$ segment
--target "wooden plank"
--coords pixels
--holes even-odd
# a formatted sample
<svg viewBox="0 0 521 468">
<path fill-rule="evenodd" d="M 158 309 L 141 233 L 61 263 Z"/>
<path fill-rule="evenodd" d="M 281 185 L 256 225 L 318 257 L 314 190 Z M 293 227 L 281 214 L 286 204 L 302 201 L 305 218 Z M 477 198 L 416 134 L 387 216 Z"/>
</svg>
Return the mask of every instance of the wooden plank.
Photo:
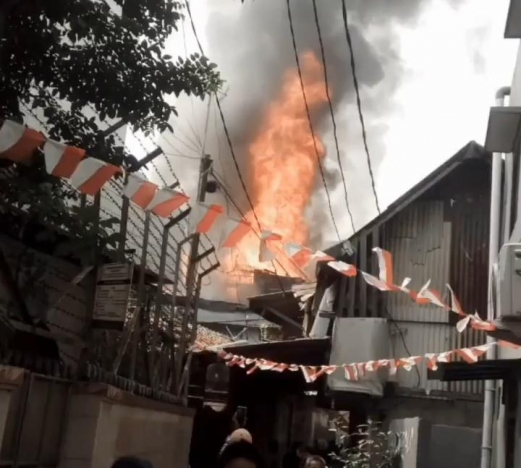
<svg viewBox="0 0 521 468">
<path fill-rule="evenodd" d="M 360 233 L 360 238 L 358 254 L 359 262 L 359 268 L 363 271 L 367 272 L 368 263 L 367 260 L 367 234 L 364 232 Z M 359 299 L 358 304 L 360 317 L 367 317 L 367 285 L 364 279 L 361 276 L 359 279 Z"/>
</svg>

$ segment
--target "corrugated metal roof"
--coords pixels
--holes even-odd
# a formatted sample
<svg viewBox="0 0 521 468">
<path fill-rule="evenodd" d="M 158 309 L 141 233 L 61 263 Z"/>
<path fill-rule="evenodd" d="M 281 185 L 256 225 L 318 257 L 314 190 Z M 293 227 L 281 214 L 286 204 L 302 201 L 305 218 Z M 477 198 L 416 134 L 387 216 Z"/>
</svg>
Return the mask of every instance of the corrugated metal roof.
<svg viewBox="0 0 521 468">
<path fill-rule="evenodd" d="M 395 215 L 406 208 L 412 202 L 417 199 L 451 172 L 462 163 L 471 159 L 486 159 L 489 155 L 482 146 L 472 140 L 453 156 L 391 204 L 378 216 L 357 231 L 350 237 L 356 237 L 356 235 L 362 231 L 367 231 L 380 224 L 390 219 Z M 326 250 L 326 253 L 339 258 L 345 251 L 344 245 L 346 241 L 333 246 Z"/>
<path fill-rule="evenodd" d="M 212 311 L 200 308 L 197 310 L 197 318 L 199 323 L 206 324 L 240 325 L 240 326 L 257 328 L 270 327 L 279 328 L 277 325 L 264 319 L 263 317 L 250 311 L 243 311 L 228 312 Z"/>
</svg>

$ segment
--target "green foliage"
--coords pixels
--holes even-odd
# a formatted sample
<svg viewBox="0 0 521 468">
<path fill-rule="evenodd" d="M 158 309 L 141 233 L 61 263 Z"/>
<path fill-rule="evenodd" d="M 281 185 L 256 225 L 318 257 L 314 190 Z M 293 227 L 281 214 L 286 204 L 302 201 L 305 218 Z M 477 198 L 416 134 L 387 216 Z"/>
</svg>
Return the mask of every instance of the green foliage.
<svg viewBox="0 0 521 468">
<path fill-rule="evenodd" d="M 125 149 L 123 143 L 112 135 L 107 137 L 102 132 L 108 125 L 120 120 L 146 132 L 172 130 L 168 121 L 177 110 L 167 102 L 166 97 L 183 93 L 202 97 L 217 90 L 221 83 L 216 67 L 205 58 L 195 54 L 186 60 L 161 54 L 165 43 L 182 18 L 181 2 L 170 0 L 110 0 L 120 10 L 115 12 L 108 6 L 109 0 L 15 0 L 0 4 L 0 116 L 23 122 L 26 115 L 33 114 L 44 124 L 47 136 L 56 140 L 83 148 L 90 155 L 115 164 L 129 167 L 136 161 Z M 77 194 L 60 180 L 46 174 L 39 155 L 39 164 L 20 168 L 20 177 L 13 181 L 0 181 L 0 190 L 6 195 L 2 201 L 22 208 L 37 219 L 57 225 L 86 241 L 87 251 L 91 246 L 92 222 L 85 218 L 86 212 L 77 213 L 70 208 L 77 203 Z M 109 247 L 115 240 L 109 229 L 101 230 L 102 241 Z M 74 244 L 67 249 L 78 252 Z"/>
<path fill-rule="evenodd" d="M 330 454 L 334 466 L 341 468 L 393 468 L 401 466 L 399 463 L 404 453 L 408 449 L 403 445 L 401 435 L 388 431 L 381 430 L 381 425 L 370 421 L 368 425 L 361 425 L 357 428 L 357 432 L 349 436 L 349 440 L 342 440 L 337 452 Z"/>
</svg>

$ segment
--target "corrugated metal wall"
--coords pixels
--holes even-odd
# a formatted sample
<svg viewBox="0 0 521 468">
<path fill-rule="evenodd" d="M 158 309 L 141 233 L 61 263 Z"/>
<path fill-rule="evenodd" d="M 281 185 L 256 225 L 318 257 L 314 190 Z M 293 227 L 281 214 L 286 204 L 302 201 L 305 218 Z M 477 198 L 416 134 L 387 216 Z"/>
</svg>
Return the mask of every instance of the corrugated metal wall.
<svg viewBox="0 0 521 468">
<path fill-rule="evenodd" d="M 451 224 L 444 221 L 443 201 L 426 201 L 415 203 L 397 216 L 384 226 L 382 247 L 391 252 L 393 256 L 395 282 L 400 283 L 406 276 L 412 279 L 410 285 L 411 289 L 418 291 L 429 279 L 431 287 L 441 292 L 445 292 L 445 285 L 449 280 L 451 243 Z M 433 305 L 419 306 L 404 294 L 385 294 L 384 299 L 384 305 L 394 320 L 401 320 L 417 322 L 435 322 L 448 323 L 449 314 Z"/>
<path fill-rule="evenodd" d="M 473 209 L 465 203 L 456 209 L 457 200 L 447 203 L 442 200 L 425 200 L 415 202 L 384 225 L 382 230 L 383 238 L 382 247 L 392 252 L 394 263 L 394 274 L 397 282 L 406 277 L 412 277 L 411 288 L 417 290 L 430 279 L 431 287 L 441 292 L 445 302 L 449 301 L 446 284 L 451 284 L 466 311 L 473 312 L 468 306 L 482 307 L 486 306 L 486 266 L 484 276 L 474 270 L 482 268 L 481 253 L 487 254 L 486 210 L 476 205 Z M 390 319 L 392 334 L 391 340 L 395 357 L 424 354 L 428 352 L 439 352 L 461 347 L 477 345 L 485 342 L 484 334 L 470 329 L 460 334 L 455 327 L 455 316 L 434 306 L 420 306 L 403 294 L 384 294 L 382 300 Z M 421 388 L 428 390 L 447 390 L 466 393 L 482 393 L 482 382 L 456 382 L 450 384 L 434 380 L 428 380 L 426 366 L 420 366 L 417 372 L 398 372 L 397 382 L 400 387 Z M 472 261 L 476 255 L 476 266 Z"/>
</svg>

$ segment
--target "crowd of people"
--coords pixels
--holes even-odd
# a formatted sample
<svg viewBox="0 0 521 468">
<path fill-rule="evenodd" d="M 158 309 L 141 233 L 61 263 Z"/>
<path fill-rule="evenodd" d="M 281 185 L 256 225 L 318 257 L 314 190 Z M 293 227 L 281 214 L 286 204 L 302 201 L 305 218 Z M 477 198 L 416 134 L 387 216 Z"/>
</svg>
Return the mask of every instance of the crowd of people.
<svg viewBox="0 0 521 468">
<path fill-rule="evenodd" d="M 245 429 L 237 429 L 229 436 L 217 457 L 215 464 L 216 468 L 269 468 L 266 464 L 261 453 L 254 444 L 251 434 Z M 296 445 L 293 450 L 284 457 L 283 464 L 283 468 L 326 468 L 326 461 L 321 456 L 311 453 L 311 450 L 302 445 Z M 151 462 L 135 457 L 121 457 L 113 463 L 112 468 L 154 468 Z"/>
</svg>

